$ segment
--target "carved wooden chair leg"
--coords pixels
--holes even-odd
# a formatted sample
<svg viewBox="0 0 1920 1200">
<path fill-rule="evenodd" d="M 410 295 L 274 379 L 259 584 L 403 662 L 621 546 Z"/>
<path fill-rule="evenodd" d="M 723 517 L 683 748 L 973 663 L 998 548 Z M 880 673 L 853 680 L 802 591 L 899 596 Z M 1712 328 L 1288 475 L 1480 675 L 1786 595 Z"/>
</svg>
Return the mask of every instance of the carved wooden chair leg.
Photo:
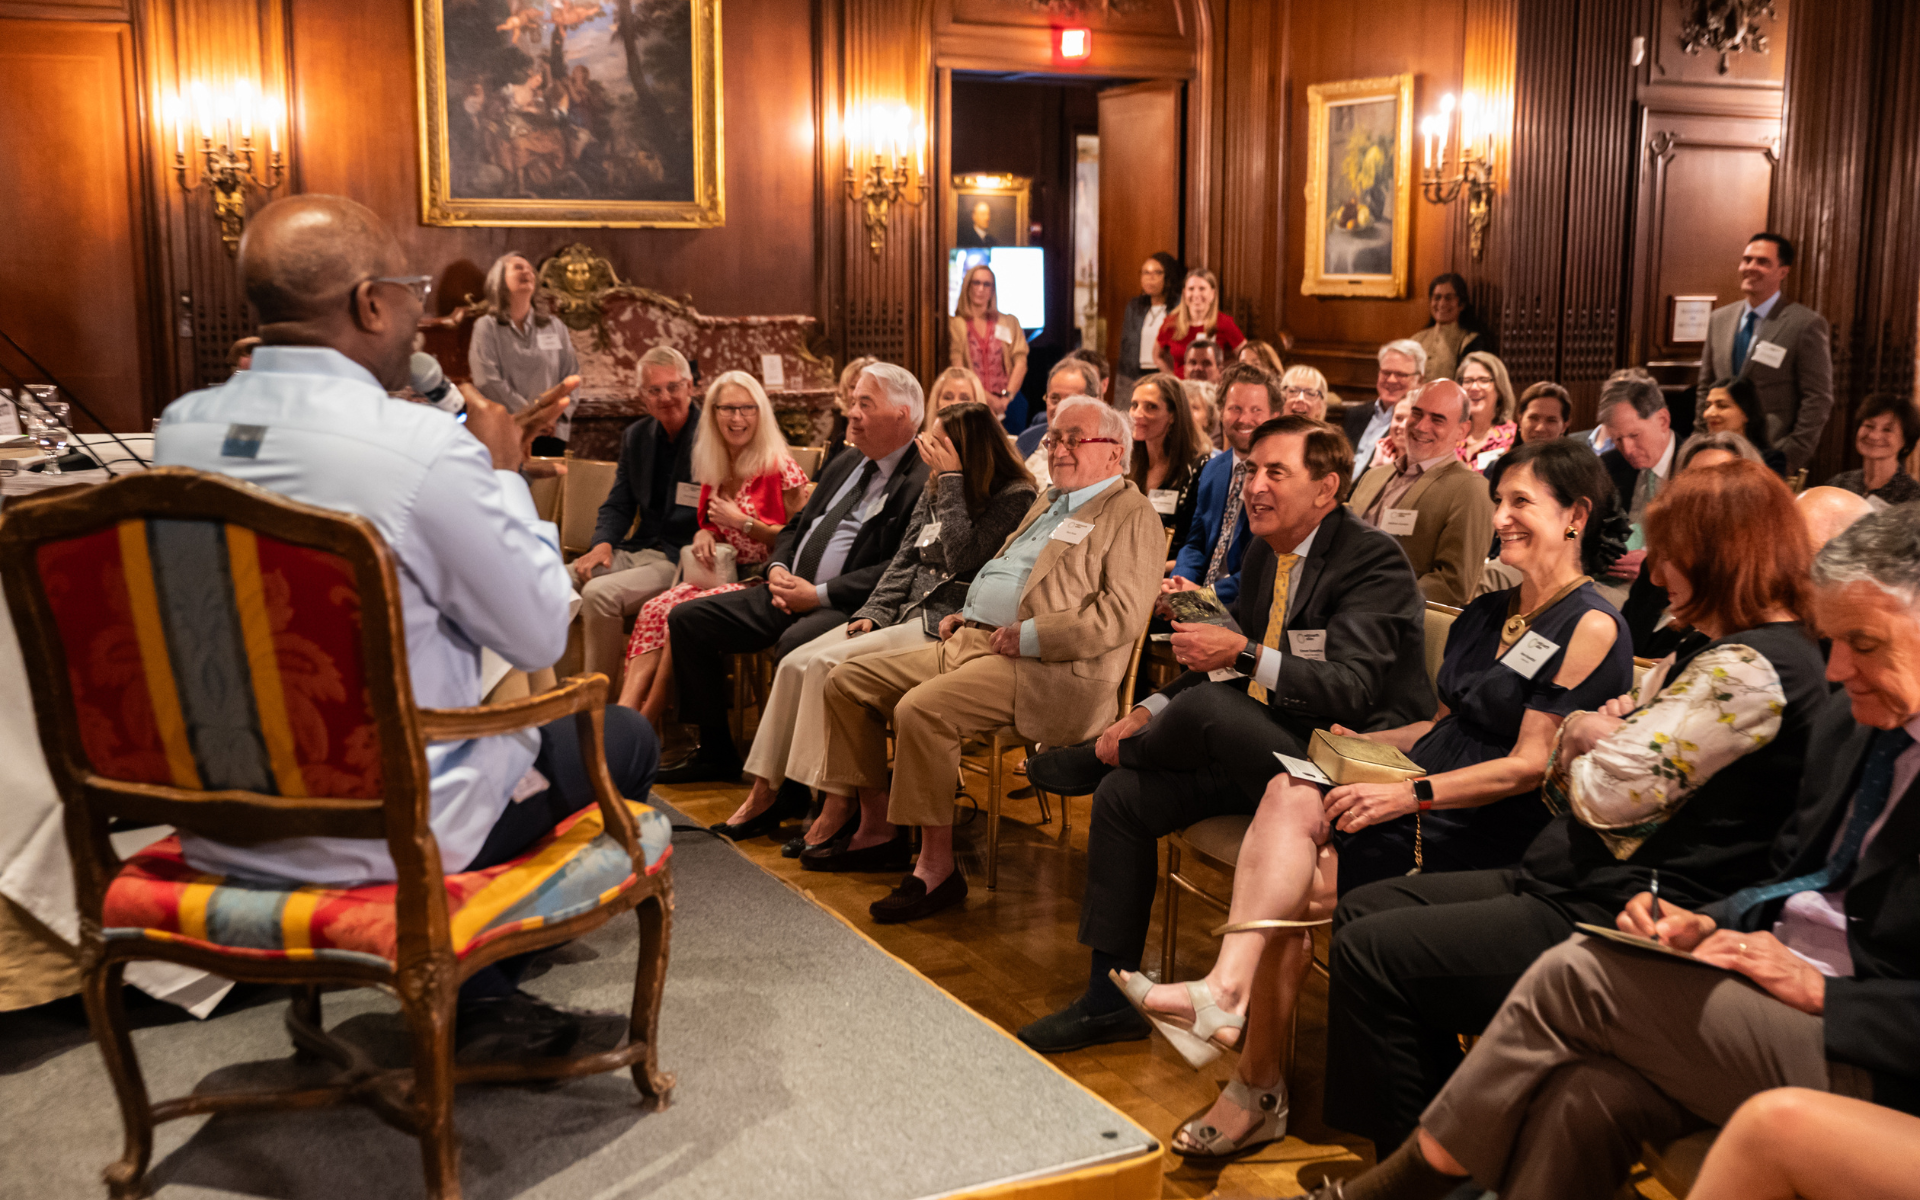
<svg viewBox="0 0 1920 1200">
<path fill-rule="evenodd" d="M 454 1090 L 453 1041 L 457 993 L 451 981 L 451 964 L 429 962 L 399 973 L 399 993 L 412 1044 L 413 1086 L 412 1107 L 423 1158 L 428 1196 L 433 1200 L 461 1200 L 458 1143 L 451 1115 Z"/>
<path fill-rule="evenodd" d="M 136 1200 L 147 1195 L 146 1173 L 151 1159 L 154 1122 L 152 1108 L 131 1040 L 123 999 L 124 962 L 96 963 L 86 971 L 83 994 L 92 1029 L 120 1103 L 125 1135 L 122 1157 L 103 1172 L 112 1200 Z"/>
<path fill-rule="evenodd" d="M 636 986 L 630 1021 L 630 1043 L 645 1044 L 645 1054 L 633 1063 L 630 1069 L 637 1088 L 655 1112 L 669 1107 L 675 1076 L 658 1068 L 658 1019 L 671 939 L 672 900 L 670 891 L 643 900 L 635 909 L 639 930 L 639 941 Z"/>
</svg>

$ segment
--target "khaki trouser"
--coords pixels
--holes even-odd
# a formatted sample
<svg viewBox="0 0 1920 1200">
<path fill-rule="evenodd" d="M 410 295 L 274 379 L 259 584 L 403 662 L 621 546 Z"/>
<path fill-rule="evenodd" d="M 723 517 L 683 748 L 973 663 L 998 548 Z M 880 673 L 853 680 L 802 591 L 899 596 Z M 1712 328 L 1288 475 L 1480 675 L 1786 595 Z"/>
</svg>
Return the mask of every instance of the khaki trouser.
<svg viewBox="0 0 1920 1200">
<path fill-rule="evenodd" d="M 1794 1086 L 1870 1098 L 1870 1075 L 1824 1058 L 1823 1021 L 1774 999 L 1742 975 L 1625 948 L 1578 934 L 1543 955 L 1522 977 L 1461 1066 L 1422 1115 L 1421 1125 L 1481 1183 L 1507 1200 L 1609 1200 L 1638 1157 L 1643 1139 L 1658 1144 L 1705 1126 L 1723 1124 L 1743 1101 L 1763 1089 Z"/>
<path fill-rule="evenodd" d="M 606 674 L 610 681 L 610 695 L 618 695 L 621 684 L 627 637 L 624 622 L 646 602 L 672 585 L 678 566 L 660 551 L 649 549 L 634 553 L 615 549 L 609 568 L 582 584 L 576 575 L 572 582 L 582 598 L 581 612 L 584 671 Z"/>
<path fill-rule="evenodd" d="M 745 771 L 776 786 L 786 779 L 813 789 L 824 785 L 826 732 L 822 697 L 829 673 L 841 663 L 860 657 L 925 646 L 931 643 L 916 612 L 907 622 L 848 637 L 845 624 L 836 627 L 781 657 L 745 763 Z"/>
<path fill-rule="evenodd" d="M 1014 724 L 1014 661 L 991 651 L 986 631 L 963 627 L 946 643 L 854 659 L 831 670 L 823 690 L 827 735 L 824 790 L 850 795 L 856 787 L 887 788 L 886 727 L 891 714 L 895 732 L 895 757 L 888 820 L 896 824 L 935 826 L 951 824 L 963 740 Z"/>
</svg>

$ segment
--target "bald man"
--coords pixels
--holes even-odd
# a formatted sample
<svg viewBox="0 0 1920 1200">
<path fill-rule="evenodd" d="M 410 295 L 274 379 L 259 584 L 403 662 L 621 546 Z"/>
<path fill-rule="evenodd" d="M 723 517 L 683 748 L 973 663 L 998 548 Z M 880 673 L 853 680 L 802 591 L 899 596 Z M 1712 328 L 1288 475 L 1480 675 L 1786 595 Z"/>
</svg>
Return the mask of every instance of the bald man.
<svg viewBox="0 0 1920 1200">
<path fill-rule="evenodd" d="M 1796 498 L 1796 504 L 1806 523 L 1815 553 L 1840 532 L 1875 509 L 1873 504 L 1866 498 L 1840 488 L 1828 486 L 1808 488 Z"/>
<path fill-rule="evenodd" d="M 243 284 L 262 321 L 250 368 L 221 386 L 188 394 L 166 408 L 156 437 L 155 462 L 229 475 L 310 504 L 357 514 L 373 522 L 397 560 L 410 678 L 421 707 L 460 708 L 481 702 L 480 648 L 490 647 L 519 669 L 548 667 L 564 652 L 572 591 L 553 524 L 539 520 L 520 468 L 535 429 L 468 389 L 465 426 L 437 408 L 389 398 L 408 381 L 410 353 L 430 277 L 409 274 L 397 240 L 368 209 L 343 198 L 307 194 L 274 202 L 251 218 L 239 252 Z M 534 731 L 428 745 L 432 829 L 446 870 L 465 871 L 506 862 L 592 799 L 571 717 Z M 185 859 L 202 872 L 344 885 L 391 881 L 396 872 L 384 841 L 299 837 L 242 847 L 183 835 Z M 456 1041 L 463 1058 L 564 1053 L 578 1037 L 580 1022 L 517 991 L 515 967 L 479 971 L 463 986 Z M 606 715 L 608 766 L 623 795 L 645 795 L 658 762 L 653 733 L 639 714 L 615 708 Z M 183 533 L 173 549 L 185 563 L 200 547 Z M 564 394 L 542 397 L 550 416 L 564 401 Z"/>
</svg>

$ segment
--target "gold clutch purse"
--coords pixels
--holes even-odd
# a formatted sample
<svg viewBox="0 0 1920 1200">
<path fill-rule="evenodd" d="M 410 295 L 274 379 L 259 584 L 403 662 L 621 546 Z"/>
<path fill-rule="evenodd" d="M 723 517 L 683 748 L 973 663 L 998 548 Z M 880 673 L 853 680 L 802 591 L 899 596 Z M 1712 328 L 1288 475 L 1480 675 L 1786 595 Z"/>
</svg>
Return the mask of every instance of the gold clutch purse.
<svg viewBox="0 0 1920 1200">
<path fill-rule="evenodd" d="M 1425 776 L 1429 773 L 1396 748 L 1362 738 L 1331 734 L 1327 730 L 1315 729 L 1310 742 L 1309 759 L 1335 784 L 1396 782 Z"/>
</svg>

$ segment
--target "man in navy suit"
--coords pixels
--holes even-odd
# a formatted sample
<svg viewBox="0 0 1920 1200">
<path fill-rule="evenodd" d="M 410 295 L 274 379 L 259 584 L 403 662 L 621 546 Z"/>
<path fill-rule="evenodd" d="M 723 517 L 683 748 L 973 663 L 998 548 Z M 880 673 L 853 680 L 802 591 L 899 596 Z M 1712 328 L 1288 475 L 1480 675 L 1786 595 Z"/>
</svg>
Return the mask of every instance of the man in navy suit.
<svg viewBox="0 0 1920 1200">
<path fill-rule="evenodd" d="M 1222 374 L 1218 387 L 1222 410 L 1222 423 L 1229 450 L 1215 455 L 1202 469 L 1191 526 L 1178 552 L 1173 573 L 1162 583 L 1162 591 L 1192 590 L 1211 585 L 1223 604 L 1231 606 L 1238 591 L 1238 572 L 1250 536 L 1241 495 L 1251 466 L 1249 457 L 1252 433 L 1264 422 L 1281 413 L 1283 403 L 1278 379 L 1252 364 L 1234 364 Z"/>
</svg>

